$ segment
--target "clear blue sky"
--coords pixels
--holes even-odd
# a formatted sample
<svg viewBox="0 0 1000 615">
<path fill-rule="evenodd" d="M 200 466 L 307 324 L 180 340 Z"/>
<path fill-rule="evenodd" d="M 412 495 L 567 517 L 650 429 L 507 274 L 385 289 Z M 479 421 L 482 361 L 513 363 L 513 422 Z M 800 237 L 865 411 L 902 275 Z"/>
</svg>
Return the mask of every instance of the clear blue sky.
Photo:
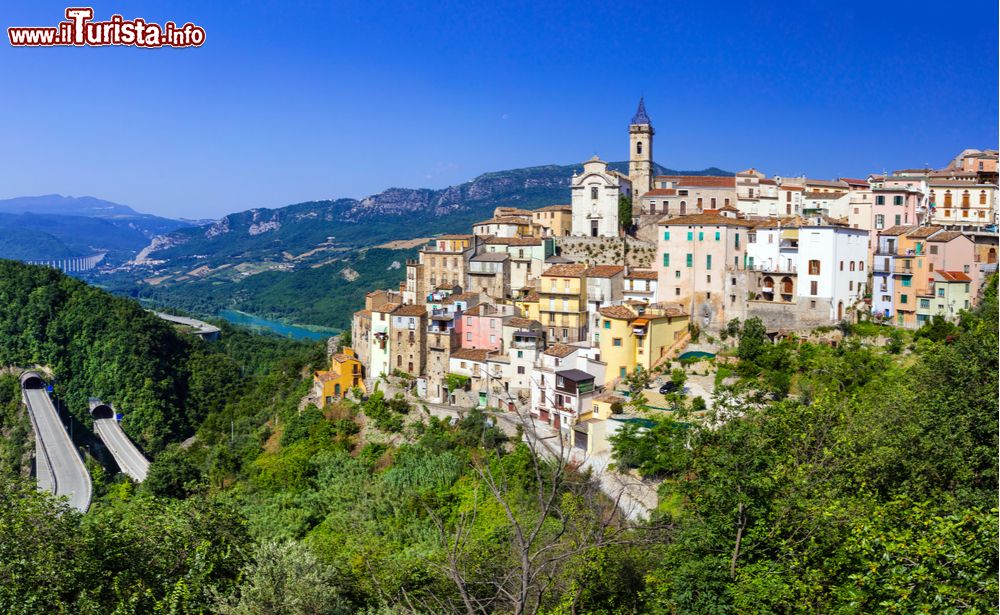
<svg viewBox="0 0 1000 615">
<path fill-rule="evenodd" d="M 671 168 L 698 169 L 713 165 L 736 171 L 753 165 L 767 173 L 829 178 L 918 165 L 942 166 L 963 147 L 997 147 L 998 121 L 997 3 L 813 3 L 552 2 L 336 3 L 273 1 L 263 2 L 93 2 L 97 20 L 116 12 L 153 21 L 196 22 L 207 30 L 207 44 L 199 49 L 73 48 L 11 48 L 5 37 L 0 48 L 0 197 L 50 193 L 97 196 L 163 215 L 208 218 L 247 208 L 345 196 L 361 197 L 391 187 L 440 187 L 465 181 L 482 172 L 542 164 L 579 162 L 596 153 L 611 161 L 627 157 L 627 124 L 642 93 L 656 129 L 655 161 Z M 55 25 L 68 5 L 45 1 L 6 2 L 1 26 Z"/>
</svg>

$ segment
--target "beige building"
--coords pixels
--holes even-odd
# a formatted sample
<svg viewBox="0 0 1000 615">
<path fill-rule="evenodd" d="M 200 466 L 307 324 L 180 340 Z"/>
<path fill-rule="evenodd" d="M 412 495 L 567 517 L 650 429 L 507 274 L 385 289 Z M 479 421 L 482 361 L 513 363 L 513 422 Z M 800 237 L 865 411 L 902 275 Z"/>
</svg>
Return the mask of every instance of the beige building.
<svg viewBox="0 0 1000 615">
<path fill-rule="evenodd" d="M 752 168 L 736 174 L 736 186 L 737 198 L 736 207 L 739 212 L 747 216 L 779 216 L 779 192 L 776 180 L 768 178 L 758 170 Z"/>
<path fill-rule="evenodd" d="M 734 206 L 736 200 L 735 177 L 709 176 L 657 176 L 654 181 L 654 188 L 645 194 L 634 206 L 638 206 L 641 215 L 685 215 Z"/>
<path fill-rule="evenodd" d="M 419 253 L 419 263 L 407 264 L 406 292 L 408 296 L 412 293 L 415 304 L 425 303 L 427 295 L 440 287 L 463 286 L 466 282 L 469 260 L 475 253 L 480 239 L 473 235 L 442 235 L 430 241 Z"/>
<path fill-rule="evenodd" d="M 692 321 L 703 328 L 723 326 L 727 320 L 743 310 L 746 296 L 744 276 L 734 275 L 745 270 L 748 233 L 753 224 L 747 220 L 716 214 L 697 214 L 662 220 L 659 224 L 658 256 L 654 263 L 658 274 L 658 290 L 661 301 L 678 302 L 687 309 Z"/>
<path fill-rule="evenodd" d="M 589 268 L 583 264 L 561 264 L 552 266 L 542 274 L 538 291 L 539 300 L 538 305 L 539 315 L 538 319 L 546 330 L 550 342 L 560 341 L 566 343 L 587 341 L 587 301 L 585 272 Z"/>
<path fill-rule="evenodd" d="M 930 179 L 928 198 L 932 223 L 953 226 L 984 226 L 997 223 L 997 186 L 972 180 L 948 180 Z"/>
<path fill-rule="evenodd" d="M 532 211 L 532 222 L 535 234 L 541 237 L 561 237 L 570 235 L 572 230 L 572 205 L 551 205 Z"/>
<path fill-rule="evenodd" d="M 390 337 L 392 337 L 390 367 L 394 370 L 398 370 L 414 376 L 419 376 L 424 373 L 426 365 L 426 338 L 428 313 L 424 305 L 402 305 L 394 310 L 391 315 Z"/>
</svg>

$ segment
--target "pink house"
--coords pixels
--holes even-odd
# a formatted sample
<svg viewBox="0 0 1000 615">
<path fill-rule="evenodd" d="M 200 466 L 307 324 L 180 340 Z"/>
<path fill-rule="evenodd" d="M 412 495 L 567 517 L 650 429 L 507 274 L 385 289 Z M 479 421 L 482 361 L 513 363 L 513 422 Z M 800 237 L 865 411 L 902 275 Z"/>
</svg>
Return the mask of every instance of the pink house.
<svg viewBox="0 0 1000 615">
<path fill-rule="evenodd" d="M 919 191 L 904 187 L 886 187 L 876 186 L 873 190 L 874 196 L 872 208 L 872 219 L 869 246 L 877 245 L 879 232 L 896 226 L 917 225 L 917 207 L 922 196 Z"/>
<path fill-rule="evenodd" d="M 513 306 L 503 305 L 498 306 L 485 303 L 468 309 L 462 313 L 456 327 L 459 332 L 462 349 L 482 349 L 494 351 L 503 351 L 503 321 L 505 317 L 514 316 Z"/>
<path fill-rule="evenodd" d="M 975 244 L 969 237 L 957 231 L 942 231 L 932 235 L 927 241 L 927 252 L 930 265 L 928 273 L 943 271 L 961 272 L 972 278 L 971 296 L 976 297 L 978 293 L 978 288 L 981 281 L 977 275 L 978 267 L 975 261 Z"/>
</svg>

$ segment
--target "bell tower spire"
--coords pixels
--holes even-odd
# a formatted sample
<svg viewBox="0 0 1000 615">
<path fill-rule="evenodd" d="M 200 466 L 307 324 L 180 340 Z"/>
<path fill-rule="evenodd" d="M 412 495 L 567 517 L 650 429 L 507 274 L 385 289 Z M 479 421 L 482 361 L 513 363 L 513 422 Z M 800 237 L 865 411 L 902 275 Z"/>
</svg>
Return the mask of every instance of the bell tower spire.
<svg viewBox="0 0 1000 615">
<path fill-rule="evenodd" d="M 630 147 L 629 164 L 629 178 L 632 184 L 633 210 L 637 211 L 640 205 L 639 200 L 645 193 L 652 189 L 653 179 L 652 159 L 653 151 L 653 137 L 655 132 L 644 105 L 644 97 L 641 97 L 635 114 L 629 126 L 629 143 Z"/>
</svg>

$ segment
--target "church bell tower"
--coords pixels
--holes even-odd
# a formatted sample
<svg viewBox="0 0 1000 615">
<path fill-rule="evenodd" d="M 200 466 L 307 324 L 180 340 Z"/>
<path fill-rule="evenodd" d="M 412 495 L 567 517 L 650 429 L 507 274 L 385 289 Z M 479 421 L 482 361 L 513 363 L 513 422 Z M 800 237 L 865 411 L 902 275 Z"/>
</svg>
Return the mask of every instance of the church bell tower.
<svg viewBox="0 0 1000 615">
<path fill-rule="evenodd" d="M 629 130 L 629 144 L 630 148 L 629 163 L 629 176 L 632 186 L 633 210 L 639 208 L 639 199 L 653 187 L 653 137 L 655 132 L 645 109 L 643 97 L 639 102 L 638 108 L 630 123 Z"/>
</svg>

